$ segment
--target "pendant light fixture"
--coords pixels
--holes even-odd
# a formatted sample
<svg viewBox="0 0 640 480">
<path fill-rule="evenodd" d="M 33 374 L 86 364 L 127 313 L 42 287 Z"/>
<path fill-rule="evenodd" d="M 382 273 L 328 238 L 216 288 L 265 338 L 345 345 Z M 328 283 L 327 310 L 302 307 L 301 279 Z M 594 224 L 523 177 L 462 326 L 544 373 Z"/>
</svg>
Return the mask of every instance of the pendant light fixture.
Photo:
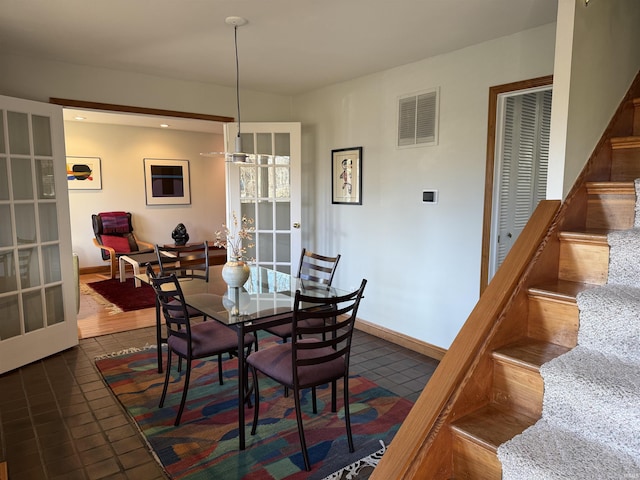
<svg viewBox="0 0 640 480">
<path fill-rule="evenodd" d="M 236 16 L 230 16 L 225 19 L 225 23 L 234 27 L 234 40 L 235 54 L 236 76 L 236 95 L 237 117 L 237 134 L 235 140 L 234 149 L 234 153 L 226 152 L 217 152 L 201 153 L 202 156 L 214 156 L 225 155 L 226 161 L 238 164 L 243 164 L 250 163 L 251 155 L 243 152 L 241 134 L 241 119 L 240 102 L 239 79 L 239 63 L 237 35 L 238 28 L 249 23 L 245 18 Z"/>
</svg>

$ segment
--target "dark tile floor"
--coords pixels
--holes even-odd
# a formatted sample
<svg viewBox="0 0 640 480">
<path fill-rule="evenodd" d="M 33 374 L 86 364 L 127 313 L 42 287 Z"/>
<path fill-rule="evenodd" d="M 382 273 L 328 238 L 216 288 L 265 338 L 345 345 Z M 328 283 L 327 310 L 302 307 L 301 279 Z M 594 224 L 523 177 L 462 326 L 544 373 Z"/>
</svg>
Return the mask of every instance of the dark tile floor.
<svg viewBox="0 0 640 480">
<path fill-rule="evenodd" d="M 103 382 L 94 364 L 94 358 L 99 355 L 155 343 L 155 329 L 153 327 L 81 340 L 79 346 L 4 375 L 0 376 L 0 461 L 7 461 L 10 480 L 53 479 L 114 479 L 152 480 L 166 478 L 133 424 Z M 415 401 L 437 365 L 437 361 L 356 330 L 352 347 L 352 372 L 366 377 L 400 396 Z"/>
</svg>

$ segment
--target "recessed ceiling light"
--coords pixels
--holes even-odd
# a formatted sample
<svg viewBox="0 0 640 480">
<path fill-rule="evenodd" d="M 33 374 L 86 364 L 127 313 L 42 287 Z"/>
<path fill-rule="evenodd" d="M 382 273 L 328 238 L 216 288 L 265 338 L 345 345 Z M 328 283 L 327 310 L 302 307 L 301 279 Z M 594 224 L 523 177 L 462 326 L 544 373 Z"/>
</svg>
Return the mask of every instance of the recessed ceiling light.
<svg viewBox="0 0 640 480">
<path fill-rule="evenodd" d="M 87 118 L 85 117 L 79 116 L 75 116 L 74 119 L 77 120 L 84 120 Z"/>
<path fill-rule="evenodd" d="M 159 127 L 163 128 L 167 128 L 171 125 L 164 123 L 159 125 L 161 126 Z"/>
</svg>

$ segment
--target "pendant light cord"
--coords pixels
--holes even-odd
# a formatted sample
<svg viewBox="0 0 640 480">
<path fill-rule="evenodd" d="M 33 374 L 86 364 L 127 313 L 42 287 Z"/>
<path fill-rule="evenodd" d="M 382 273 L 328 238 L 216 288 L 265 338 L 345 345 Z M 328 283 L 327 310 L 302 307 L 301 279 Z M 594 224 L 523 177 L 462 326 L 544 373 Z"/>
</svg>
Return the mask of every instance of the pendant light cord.
<svg viewBox="0 0 640 480">
<path fill-rule="evenodd" d="M 241 123 L 240 118 L 240 105 L 239 82 L 239 69 L 238 48 L 237 33 L 238 27 L 236 24 L 234 27 L 235 57 L 236 65 L 236 91 L 237 105 L 238 127 L 238 137 L 240 137 L 240 127 Z"/>
</svg>

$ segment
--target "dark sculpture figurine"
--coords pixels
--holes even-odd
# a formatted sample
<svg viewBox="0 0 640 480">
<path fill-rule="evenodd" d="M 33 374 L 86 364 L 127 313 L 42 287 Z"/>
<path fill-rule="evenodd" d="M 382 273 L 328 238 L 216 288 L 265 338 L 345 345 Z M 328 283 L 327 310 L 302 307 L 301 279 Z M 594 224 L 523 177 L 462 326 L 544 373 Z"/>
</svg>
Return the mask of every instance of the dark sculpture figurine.
<svg viewBox="0 0 640 480">
<path fill-rule="evenodd" d="M 183 246 L 188 242 L 189 238 L 189 234 L 188 234 L 185 226 L 180 222 L 172 232 L 172 237 L 174 241 L 176 246 Z"/>
</svg>

